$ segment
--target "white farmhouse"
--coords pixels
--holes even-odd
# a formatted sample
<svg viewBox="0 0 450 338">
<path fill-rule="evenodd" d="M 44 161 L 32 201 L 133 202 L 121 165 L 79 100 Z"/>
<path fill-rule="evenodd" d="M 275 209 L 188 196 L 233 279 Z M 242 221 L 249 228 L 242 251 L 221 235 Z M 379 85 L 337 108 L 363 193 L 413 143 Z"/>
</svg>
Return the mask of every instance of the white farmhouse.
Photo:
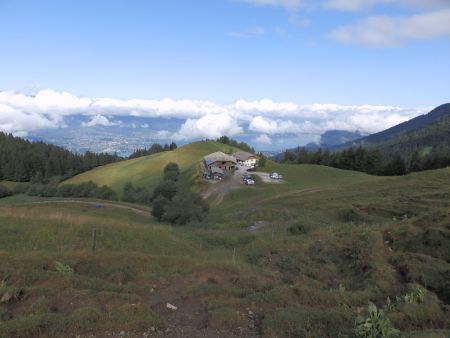
<svg viewBox="0 0 450 338">
<path fill-rule="evenodd" d="M 245 166 L 251 168 L 255 168 L 257 161 L 258 157 L 255 155 L 247 152 L 241 151 L 243 152 L 238 152 L 234 154 L 234 156 L 236 159 L 237 163 Z"/>
</svg>

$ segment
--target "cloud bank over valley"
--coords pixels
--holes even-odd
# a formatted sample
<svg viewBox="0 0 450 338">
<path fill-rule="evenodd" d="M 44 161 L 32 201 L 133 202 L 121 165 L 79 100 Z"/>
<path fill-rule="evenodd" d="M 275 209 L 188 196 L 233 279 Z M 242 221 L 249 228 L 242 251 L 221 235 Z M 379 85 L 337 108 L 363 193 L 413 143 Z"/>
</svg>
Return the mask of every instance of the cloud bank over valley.
<svg viewBox="0 0 450 338">
<path fill-rule="evenodd" d="M 301 104 L 293 102 L 275 102 L 269 99 L 253 100 L 240 99 L 234 102 L 225 104 L 210 101 L 194 100 L 178 100 L 167 98 L 159 100 L 147 99 L 126 99 L 81 97 L 70 93 L 51 90 L 40 90 L 33 96 L 11 91 L 0 92 L 0 131 L 23 136 L 41 135 L 42 131 L 75 130 L 95 138 L 95 132 L 111 130 L 111 136 L 118 132 L 125 137 L 141 133 L 151 140 L 163 142 L 174 141 L 181 143 L 207 138 L 212 139 L 226 135 L 251 142 L 259 149 L 269 148 L 278 149 L 303 144 L 317 139 L 320 134 L 328 130 L 359 131 L 366 134 L 380 131 L 430 111 L 434 107 L 404 107 L 377 105 Z"/>
</svg>

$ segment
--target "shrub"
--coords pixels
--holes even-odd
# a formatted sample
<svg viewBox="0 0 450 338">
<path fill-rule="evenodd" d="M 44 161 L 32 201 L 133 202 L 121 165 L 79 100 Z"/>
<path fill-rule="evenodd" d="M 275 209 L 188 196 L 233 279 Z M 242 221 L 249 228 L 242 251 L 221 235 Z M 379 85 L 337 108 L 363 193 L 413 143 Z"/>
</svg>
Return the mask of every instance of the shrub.
<svg viewBox="0 0 450 338">
<path fill-rule="evenodd" d="M 306 234 L 310 231 L 310 227 L 307 225 L 299 223 L 289 226 L 288 231 L 291 235 L 301 235 Z"/>
<path fill-rule="evenodd" d="M 101 187 L 94 190 L 94 197 L 101 199 L 114 201 L 118 199 L 117 197 L 117 193 L 107 186 L 105 185 Z"/>
<path fill-rule="evenodd" d="M 123 190 L 122 200 L 126 202 L 144 204 L 149 204 L 151 201 L 152 193 L 151 195 L 150 191 L 141 187 L 134 187 L 132 183 L 131 182 L 127 182 L 124 187 Z"/>
<path fill-rule="evenodd" d="M 371 338 L 384 337 L 399 337 L 400 331 L 394 328 L 391 323 L 389 319 L 385 314 L 383 310 L 377 308 L 376 304 L 369 302 L 368 306 L 364 310 L 362 315 L 357 317 L 356 322 L 355 333 L 357 337 Z"/>
<path fill-rule="evenodd" d="M 178 181 L 180 173 L 178 164 L 177 163 L 169 162 L 165 167 L 163 172 L 164 176 L 164 180 Z"/>
<path fill-rule="evenodd" d="M 60 272 L 61 274 L 68 275 L 73 275 L 74 273 L 74 269 L 68 265 L 62 263 L 57 261 L 56 263 L 55 261 L 55 267 L 56 271 Z"/>
<path fill-rule="evenodd" d="M 2 185 L 0 185 L 0 198 L 6 197 L 12 195 L 12 191 L 6 187 Z"/>
<path fill-rule="evenodd" d="M 170 202 L 168 199 L 163 196 L 158 196 L 153 202 L 152 206 L 151 215 L 155 217 L 158 221 L 161 221 L 165 212 L 166 204 L 167 206 Z"/>
<path fill-rule="evenodd" d="M 164 214 L 162 217 L 163 220 L 172 224 L 179 225 L 185 225 L 191 222 L 203 222 L 206 218 L 209 207 L 199 194 L 186 190 L 177 193 L 171 202 L 164 207 Z"/>
<path fill-rule="evenodd" d="M 177 192 L 177 186 L 175 182 L 171 180 L 162 180 L 154 190 L 152 198 L 152 201 L 161 196 L 167 199 L 168 200 L 172 200 L 172 199 L 175 195 Z"/>
</svg>

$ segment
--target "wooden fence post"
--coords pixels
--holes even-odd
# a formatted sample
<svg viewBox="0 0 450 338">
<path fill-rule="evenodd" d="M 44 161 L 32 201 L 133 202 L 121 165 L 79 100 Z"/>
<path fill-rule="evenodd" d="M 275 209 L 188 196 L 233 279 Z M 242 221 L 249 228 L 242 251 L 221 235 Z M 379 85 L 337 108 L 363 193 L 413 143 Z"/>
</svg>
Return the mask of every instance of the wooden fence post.
<svg viewBox="0 0 450 338">
<path fill-rule="evenodd" d="M 97 229 L 93 228 L 92 233 L 92 252 L 95 252 L 96 248 L 96 230 Z"/>
</svg>

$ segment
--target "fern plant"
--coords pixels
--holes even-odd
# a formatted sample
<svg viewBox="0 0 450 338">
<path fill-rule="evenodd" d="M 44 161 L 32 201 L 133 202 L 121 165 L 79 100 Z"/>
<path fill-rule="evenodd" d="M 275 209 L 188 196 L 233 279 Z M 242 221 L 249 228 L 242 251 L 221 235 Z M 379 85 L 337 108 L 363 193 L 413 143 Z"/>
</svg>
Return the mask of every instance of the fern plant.
<svg viewBox="0 0 450 338">
<path fill-rule="evenodd" d="M 362 315 L 357 317 L 356 324 L 355 333 L 357 337 L 366 338 L 388 338 L 399 337 L 400 331 L 394 328 L 391 323 L 389 319 L 385 314 L 383 310 L 376 308 L 378 307 L 374 304 L 369 301 L 369 305 L 365 309 Z"/>
<path fill-rule="evenodd" d="M 55 267 L 56 271 L 60 272 L 61 274 L 68 275 L 73 275 L 74 273 L 74 269 L 68 265 L 62 263 L 57 261 L 56 263 L 55 261 Z"/>
</svg>

